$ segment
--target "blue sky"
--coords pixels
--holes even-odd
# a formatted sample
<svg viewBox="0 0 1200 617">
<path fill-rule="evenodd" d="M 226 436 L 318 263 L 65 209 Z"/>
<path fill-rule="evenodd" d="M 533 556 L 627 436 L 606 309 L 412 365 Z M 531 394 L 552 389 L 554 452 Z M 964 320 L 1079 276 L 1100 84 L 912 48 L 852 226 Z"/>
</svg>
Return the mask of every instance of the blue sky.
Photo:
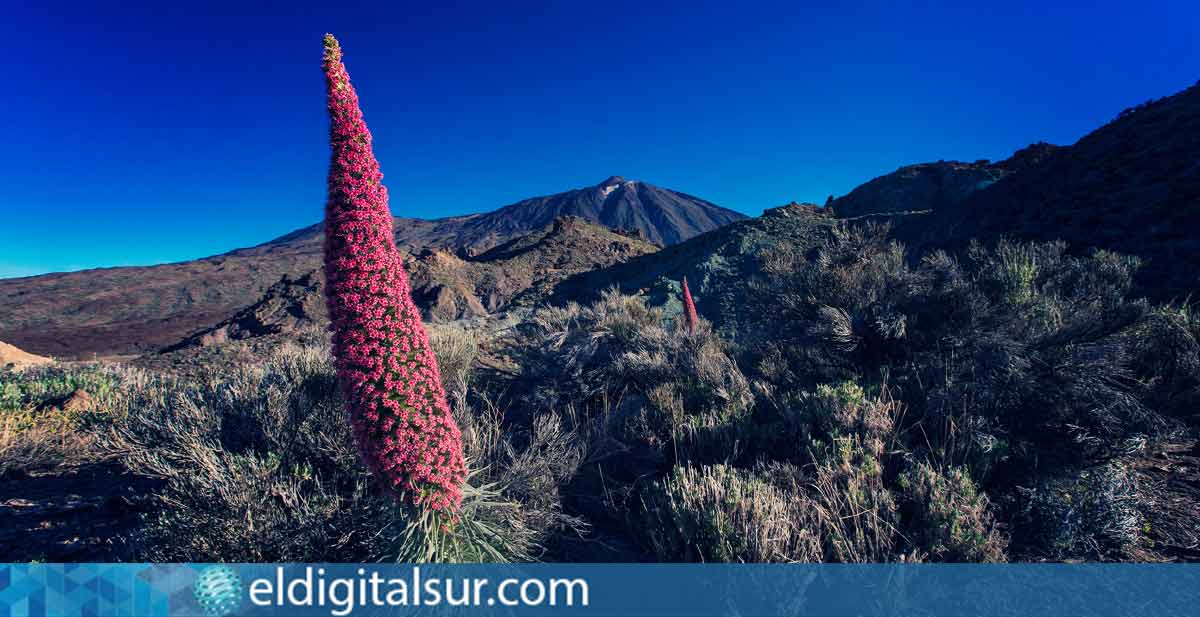
<svg viewBox="0 0 1200 617">
<path fill-rule="evenodd" d="M 300 3 L 38 4 L 12 1 L 4 10 L 3 145 L 0 149 L 0 277 L 102 266 L 160 263 L 200 257 L 262 242 L 321 218 L 328 153 L 320 57 L 322 33 L 333 32 L 341 40 L 398 216 L 435 217 L 492 209 L 526 197 L 591 185 L 614 173 L 687 192 L 749 214 L 792 200 L 820 201 L 905 164 L 940 159 L 998 159 L 1035 140 L 1070 144 L 1126 107 L 1185 88 L 1200 78 L 1200 10 L 1194 2 L 990 3 L 782 3 L 774 4 L 601 2 L 360 4 L 340 0 L 307 6 Z"/>
</svg>

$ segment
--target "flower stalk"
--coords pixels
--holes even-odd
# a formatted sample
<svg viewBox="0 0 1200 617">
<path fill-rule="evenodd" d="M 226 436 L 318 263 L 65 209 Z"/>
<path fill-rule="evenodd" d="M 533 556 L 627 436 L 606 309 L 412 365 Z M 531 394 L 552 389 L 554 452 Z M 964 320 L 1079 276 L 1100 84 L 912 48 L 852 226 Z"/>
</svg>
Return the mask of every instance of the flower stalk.
<svg viewBox="0 0 1200 617">
<path fill-rule="evenodd" d="M 393 221 L 379 165 L 372 151 L 372 140 L 342 59 L 342 50 L 333 35 L 325 35 L 323 66 L 327 87 L 331 150 L 325 218 L 325 253 L 326 299 L 331 321 L 333 354 L 341 393 L 348 406 L 354 435 L 364 462 L 379 481 L 402 500 L 422 510 L 454 514 L 461 504 L 466 473 L 460 429 L 451 415 L 434 354 L 417 307 L 412 302 L 408 278 L 393 236 Z"/>
<path fill-rule="evenodd" d="M 686 276 L 682 280 L 682 290 L 683 308 L 685 323 L 689 334 L 694 334 L 698 323 L 698 316 L 692 296 L 690 292 Z"/>
</svg>

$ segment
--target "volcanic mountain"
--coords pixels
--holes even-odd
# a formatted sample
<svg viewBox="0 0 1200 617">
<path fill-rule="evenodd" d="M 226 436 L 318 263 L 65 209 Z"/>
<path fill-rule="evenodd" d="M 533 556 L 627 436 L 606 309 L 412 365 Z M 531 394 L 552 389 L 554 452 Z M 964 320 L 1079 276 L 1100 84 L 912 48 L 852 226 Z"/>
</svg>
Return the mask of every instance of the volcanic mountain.
<svg viewBox="0 0 1200 617">
<path fill-rule="evenodd" d="M 0 338 L 34 353 L 67 358 L 89 358 L 95 355 L 134 354 L 158 349 L 215 326 L 262 299 L 267 290 L 286 277 L 296 280 L 321 267 L 323 233 L 320 223 L 257 246 L 197 260 L 159 266 L 112 268 L 0 280 Z M 395 218 L 397 246 L 417 256 L 430 251 L 445 258 L 470 261 L 517 239 L 546 229 L 565 216 L 627 232 L 622 243 L 642 238 L 631 254 L 643 254 L 652 243 L 673 243 L 746 217 L 698 198 L 641 182 L 612 177 L 597 185 L 554 195 L 524 200 L 492 212 L 433 220 Z M 426 294 L 416 299 L 425 308 L 441 307 L 435 313 L 463 315 L 498 306 L 518 294 L 524 277 L 501 278 L 496 290 L 464 289 L 459 291 L 415 290 Z M 602 250 L 599 265 L 614 264 Z M 592 251 L 595 247 L 580 245 L 579 251 Z"/>
<path fill-rule="evenodd" d="M 414 249 L 443 248 L 468 254 L 477 254 L 524 234 L 544 228 L 560 216 L 576 217 L 614 229 L 639 233 L 643 238 L 660 245 L 675 244 L 699 234 L 748 217 L 696 197 L 643 182 L 613 176 L 596 185 L 547 196 L 529 198 L 486 213 L 430 220 L 395 218 L 396 244 Z M 263 254 L 282 250 L 320 253 L 323 225 L 317 224 L 296 231 L 256 247 L 236 251 L 232 254 Z"/>
</svg>

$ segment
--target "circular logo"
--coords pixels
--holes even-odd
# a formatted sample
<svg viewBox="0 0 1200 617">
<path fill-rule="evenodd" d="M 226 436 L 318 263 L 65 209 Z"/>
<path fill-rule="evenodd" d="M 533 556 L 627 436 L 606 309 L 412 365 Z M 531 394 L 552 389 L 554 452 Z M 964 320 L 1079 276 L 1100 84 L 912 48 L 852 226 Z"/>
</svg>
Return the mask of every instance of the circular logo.
<svg viewBox="0 0 1200 617">
<path fill-rule="evenodd" d="M 242 593 L 242 581 L 236 572 L 228 566 L 213 565 L 208 567 L 201 571 L 196 580 L 193 587 L 195 598 L 206 614 L 213 617 L 225 617 L 232 614 L 240 605 Z"/>
</svg>

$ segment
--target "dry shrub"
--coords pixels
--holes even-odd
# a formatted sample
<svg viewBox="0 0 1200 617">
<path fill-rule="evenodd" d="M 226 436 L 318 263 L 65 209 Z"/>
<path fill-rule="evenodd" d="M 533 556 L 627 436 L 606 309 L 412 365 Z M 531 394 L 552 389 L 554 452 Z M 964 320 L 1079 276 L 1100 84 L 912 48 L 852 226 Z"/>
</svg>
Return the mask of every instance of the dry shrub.
<svg viewBox="0 0 1200 617">
<path fill-rule="evenodd" d="M 466 398 L 472 381 L 472 377 L 479 354 L 479 346 L 474 335 L 470 331 L 454 326 L 438 325 L 429 327 L 429 336 L 430 344 L 436 356 L 443 384 L 452 405 L 461 407 L 467 404 Z"/>
<path fill-rule="evenodd" d="M 132 392 L 127 405 L 137 409 L 105 436 L 107 450 L 117 453 L 131 472 L 164 480 L 158 497 L 161 507 L 147 522 L 143 544 L 146 559 L 176 561 L 352 561 L 384 558 L 389 547 L 377 537 L 394 521 L 398 511 L 388 496 L 378 495 L 358 459 L 337 394 L 331 365 L 322 349 L 285 345 L 260 365 L 243 365 L 187 383 L 160 383 L 153 387 Z"/>
<path fill-rule="evenodd" d="M 902 493 L 908 540 L 912 546 L 927 553 L 932 560 L 942 562 L 1006 562 L 1006 541 L 996 530 L 988 499 L 978 491 L 969 475 L 962 468 L 953 468 L 941 471 L 926 463 L 920 463 L 900 476 L 899 486 Z"/>
<path fill-rule="evenodd" d="M 0 424 L 0 479 L 14 477 L 18 478 L 36 474 L 65 472 L 92 463 L 103 460 L 107 457 L 95 448 L 92 435 L 77 431 L 63 431 L 56 427 L 46 426 L 21 427 L 4 419 Z"/>
<path fill-rule="evenodd" d="M 895 551 L 898 544 L 898 517 L 895 499 L 884 483 L 881 461 L 871 445 L 859 437 L 836 437 L 832 446 L 817 465 L 813 482 L 814 502 L 822 522 L 822 541 L 826 548 L 826 560 L 842 562 L 882 562 L 896 559 Z"/>
<path fill-rule="evenodd" d="M 488 499 L 470 499 L 468 505 L 491 501 L 491 526 L 513 541 L 512 558 L 536 558 L 561 534 L 578 536 L 586 526 L 581 520 L 563 513 L 559 487 L 575 474 L 584 454 L 580 439 L 554 410 L 535 415 L 525 427 L 506 424 L 504 406 L 481 389 L 475 390 L 475 372 L 480 353 L 476 335 L 452 324 L 431 328 L 431 345 L 436 355 L 455 419 L 462 431 L 465 456 L 472 471 L 471 485 L 485 487 L 491 495 Z"/>
<path fill-rule="evenodd" d="M 447 376 L 460 391 L 455 411 L 463 423 L 467 453 L 477 465 L 466 494 L 460 522 L 433 538 L 413 539 L 412 513 L 381 491 L 359 461 L 325 347 L 285 344 L 259 364 L 244 364 L 181 384 L 165 379 L 129 392 L 122 404 L 130 411 L 102 439 L 105 451 L 120 458 L 132 472 L 164 480 L 157 497 L 161 507 L 145 522 L 142 558 L 177 561 L 371 561 L 392 559 L 455 561 L 525 560 L 537 555 L 541 541 L 569 526 L 571 520 L 561 515 L 554 482 L 574 469 L 569 436 L 556 431 L 550 418 L 538 425 L 527 448 L 513 448 L 494 409 L 477 413 L 465 406 L 474 346 L 453 335 L 449 347 L 462 362 L 449 362 Z M 558 465 L 535 465 L 539 453 L 556 449 L 562 453 Z"/>
<path fill-rule="evenodd" d="M 1058 476 L 1044 479 L 1032 488 L 1020 491 L 1018 519 L 1020 544 L 1015 547 L 1023 557 L 1059 560 L 1073 558 L 1093 560 L 1114 559 L 1130 559 L 1139 546 L 1144 518 L 1139 510 L 1139 501 L 1133 475 L 1126 465 L 1117 462 L 1111 462 L 1080 470 L 1070 470 Z"/>
<path fill-rule="evenodd" d="M 120 365 L 87 364 L 78 366 L 56 365 L 0 370 L 0 476 L 63 472 L 108 459 L 112 456 L 96 447 L 94 434 L 129 411 L 124 402 L 129 393 L 145 386 L 152 379 L 145 372 Z M 74 398 L 76 391 L 85 392 L 86 399 Z"/>
<path fill-rule="evenodd" d="M 150 376 L 143 371 L 121 365 L 94 363 L 74 366 L 62 365 L 44 365 L 25 368 L 0 370 L 0 419 L 11 433 L 37 427 L 66 432 L 111 420 L 111 415 L 125 412 L 121 403 L 127 392 L 143 386 Z M 83 392 L 84 398 L 75 397 L 76 392 Z"/>
<path fill-rule="evenodd" d="M 922 423 L 922 439 L 935 455 L 982 472 L 995 466 L 986 447 L 1000 440 L 1028 442 L 1031 452 L 1090 456 L 1116 453 L 1169 432 L 1169 424 L 1146 405 L 1131 362 L 1134 351 L 1126 334 L 1147 311 L 1144 303 L 1126 298 L 1138 260 L 1099 250 L 1086 257 L 1071 256 L 1062 243 L 1019 244 L 1002 241 L 992 247 L 974 246 L 961 261 L 945 253 L 933 253 L 914 267 L 881 227 L 838 226 L 813 258 L 781 247 L 763 257 L 764 277 L 753 286 L 759 301 L 782 316 L 780 331 L 763 333 L 757 352 L 764 379 L 783 392 L 856 377 L 873 381 L 885 374 L 911 412 L 908 421 Z M 963 435 L 964 426 L 977 430 Z"/>
<path fill-rule="evenodd" d="M 803 495 L 784 490 L 764 479 L 754 472 L 718 464 L 698 467 L 683 466 L 675 468 L 670 476 L 651 485 L 644 496 L 644 535 L 655 556 L 664 561 L 734 562 L 820 562 L 822 552 L 812 511 Z"/>
<path fill-rule="evenodd" d="M 648 545 L 657 557 L 675 560 L 733 561 L 816 561 L 861 562 L 910 561 L 920 559 L 928 549 L 924 545 L 910 546 L 905 538 L 903 518 L 887 472 L 896 439 L 894 430 L 903 407 L 885 394 L 869 397 L 856 383 L 848 382 L 832 386 L 822 386 L 797 398 L 799 407 L 789 419 L 781 438 L 799 448 L 791 458 L 803 462 L 803 467 L 779 462 L 756 466 L 753 471 L 723 466 L 675 468 L 669 480 L 653 483 L 644 499 L 646 513 L 641 526 Z"/>
<path fill-rule="evenodd" d="M 1194 427 L 1200 425 L 1200 311 L 1189 305 L 1184 304 L 1175 306 L 1164 306 L 1151 311 L 1130 335 L 1135 369 L 1139 379 L 1146 383 L 1149 390 L 1149 399 L 1154 406 Z"/>
<path fill-rule="evenodd" d="M 648 308 L 642 298 L 622 295 L 610 289 L 593 306 L 583 307 L 575 304 L 541 309 L 519 328 L 521 334 L 511 350 L 521 364 L 523 389 L 520 399 L 524 407 L 541 410 L 576 408 L 589 418 L 598 418 L 607 411 L 618 415 L 602 420 L 612 437 L 632 446 L 656 450 L 675 460 L 718 461 L 731 459 L 740 425 L 747 420 L 754 400 L 747 382 L 725 344 L 702 322 L 693 334 L 672 326 L 661 310 Z"/>
<path fill-rule="evenodd" d="M 753 449 L 772 458 L 796 458 L 787 448 L 788 437 L 825 441 L 838 428 L 794 393 L 853 379 L 870 391 L 884 383 L 907 411 L 898 422 L 889 449 L 906 454 L 885 461 L 884 485 L 896 492 L 896 475 L 922 461 L 963 478 L 947 478 L 947 497 L 987 491 L 1001 521 L 1014 522 L 1012 543 L 1024 552 L 1033 539 L 1015 537 L 1028 532 L 1056 546 L 1054 558 L 1088 558 L 1127 544 L 1107 532 L 1071 531 L 1097 527 L 1085 522 L 1064 527 L 1058 520 L 1032 521 L 1061 514 L 1050 500 L 1022 510 L 1019 486 L 1036 486 L 1045 477 L 1069 477 L 1074 469 L 1102 467 L 1110 461 L 1139 453 L 1178 434 L 1182 421 L 1195 424 L 1195 403 L 1200 400 L 1200 322 L 1186 306 L 1155 309 L 1129 295 L 1139 260 L 1100 250 L 1073 255 L 1062 242 L 976 244 L 959 256 L 937 251 L 914 263 L 882 228 L 841 223 L 814 252 L 797 251 L 785 243 L 761 255 L 762 276 L 752 283 L 753 305 L 780 317 L 778 328 L 746 334 L 759 401 L 756 424 L 786 435 Z M 917 519 L 942 520 L 938 512 L 919 512 L 905 506 L 905 517 L 914 517 L 915 546 L 939 559 L 991 559 L 1000 553 L 985 533 L 976 550 L 944 534 L 922 535 Z M 858 426 L 842 434 L 858 434 L 869 451 L 871 425 L 851 418 Z M 1067 538 L 1102 537 L 1106 540 L 1046 540 L 1059 534 L 1046 529 L 1062 529 Z M 989 523 L 964 525 L 980 533 Z M 1125 529 L 1127 525 L 1098 524 L 1100 528 Z"/>
<path fill-rule="evenodd" d="M 527 560 L 545 556 L 544 551 L 563 535 L 579 537 L 587 526 L 580 518 L 564 514 L 560 487 L 575 475 L 583 457 L 583 446 L 580 439 L 557 413 L 549 412 L 536 416 L 528 430 L 519 431 L 505 426 L 503 411 L 495 402 L 485 397 L 478 397 L 471 409 L 455 414 L 463 433 L 464 450 L 470 467 L 475 470 L 470 484 L 487 488 L 500 499 L 494 503 L 493 521 L 520 551 L 520 556 Z"/>
</svg>

